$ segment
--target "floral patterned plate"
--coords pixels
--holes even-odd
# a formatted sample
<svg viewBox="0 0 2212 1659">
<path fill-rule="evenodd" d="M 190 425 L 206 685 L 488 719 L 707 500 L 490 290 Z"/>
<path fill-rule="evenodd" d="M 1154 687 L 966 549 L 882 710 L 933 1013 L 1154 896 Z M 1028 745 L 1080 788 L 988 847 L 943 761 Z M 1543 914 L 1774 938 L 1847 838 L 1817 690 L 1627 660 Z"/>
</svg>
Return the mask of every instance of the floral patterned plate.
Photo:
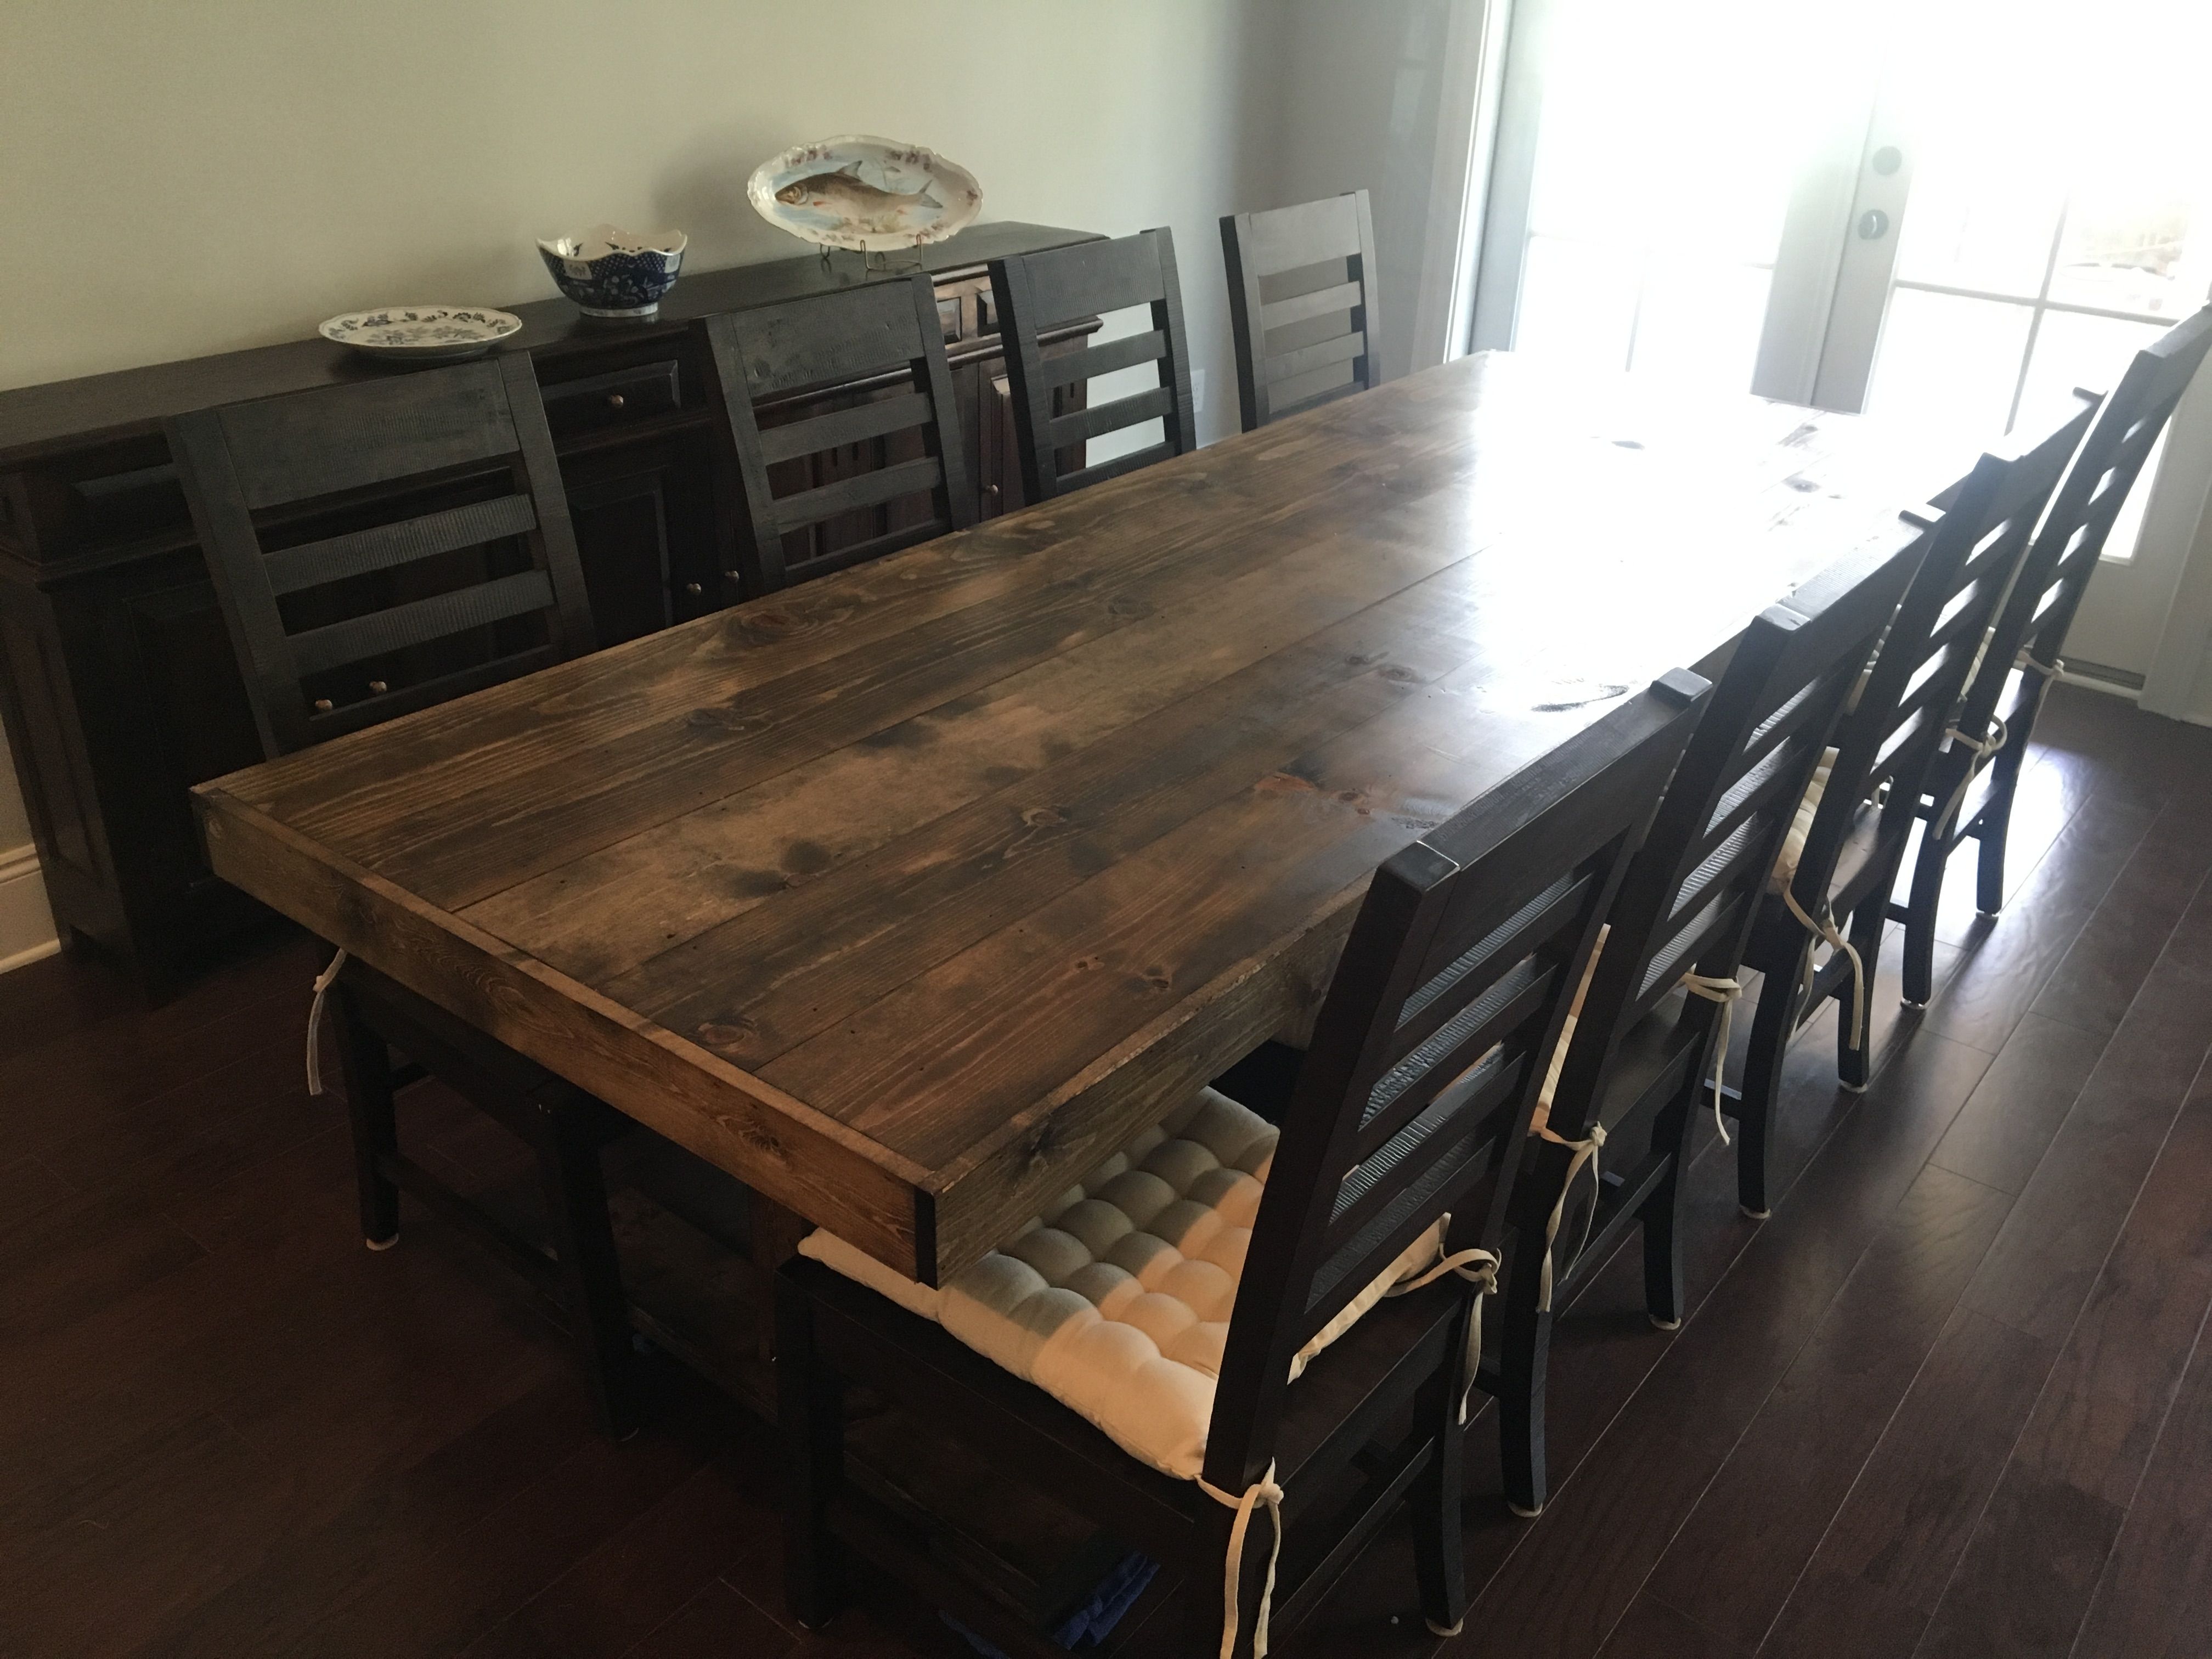
<svg viewBox="0 0 2212 1659">
<path fill-rule="evenodd" d="M 797 237 L 824 246 L 876 252 L 942 241 L 974 222 L 982 205 L 980 186 L 967 169 L 922 147 L 878 137 L 849 135 L 794 147 L 760 165 L 747 183 L 748 199 L 764 219 Z"/>
<path fill-rule="evenodd" d="M 519 318 L 501 310 L 437 306 L 394 306 L 334 317 L 321 324 L 321 336 L 381 361 L 428 363 L 457 361 L 482 355 L 498 341 L 519 331 L 524 325 Z"/>
</svg>

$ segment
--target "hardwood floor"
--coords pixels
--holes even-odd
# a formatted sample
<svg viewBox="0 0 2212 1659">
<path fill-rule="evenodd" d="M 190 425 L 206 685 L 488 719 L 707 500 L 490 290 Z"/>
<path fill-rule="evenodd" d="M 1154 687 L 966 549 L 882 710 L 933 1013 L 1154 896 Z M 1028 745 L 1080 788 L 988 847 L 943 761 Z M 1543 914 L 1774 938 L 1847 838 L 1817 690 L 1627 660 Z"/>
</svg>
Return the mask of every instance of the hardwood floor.
<svg viewBox="0 0 2212 1659">
<path fill-rule="evenodd" d="M 1994 923 L 1972 915 L 1970 854 L 1955 861 L 1931 1007 L 1905 1014 L 1888 970 L 1875 1000 L 1883 1064 L 1866 1096 L 1836 1090 L 1829 1015 L 1794 1050 L 1777 1157 L 1785 1189 L 1769 1223 L 1738 1217 L 1729 1153 L 1708 1145 L 1692 1171 L 1691 1317 L 1671 1335 L 1647 1325 L 1632 1252 L 1601 1271 L 1561 1324 L 1553 1358 L 1553 1501 L 1533 1523 L 1504 1510 L 1488 1426 L 1471 1437 L 1468 1565 L 1475 1605 L 1450 1654 L 1711 1659 L 2212 1653 L 2212 735 L 2061 686 L 2044 718 L 2015 821 L 2008 908 Z M 0 977 L 0 1656 L 964 1656 L 933 1614 L 880 1586 L 818 1638 L 790 1626 L 779 1595 L 772 1439 L 672 1364 L 657 1364 L 654 1424 L 619 1447 L 597 1437 L 562 1339 L 529 1291 L 414 1206 L 396 1252 L 360 1248 L 343 1112 L 304 1095 L 298 1034 L 315 951 L 302 940 L 236 961 L 151 1013 L 96 961 L 56 959 Z M 1297 1648 L 1320 1655 L 1427 1655 L 1406 1539 L 1386 1533 Z M 458 1183 L 490 1187 L 521 1168 L 501 1133 L 425 1085 L 410 1097 L 417 1146 Z"/>
</svg>

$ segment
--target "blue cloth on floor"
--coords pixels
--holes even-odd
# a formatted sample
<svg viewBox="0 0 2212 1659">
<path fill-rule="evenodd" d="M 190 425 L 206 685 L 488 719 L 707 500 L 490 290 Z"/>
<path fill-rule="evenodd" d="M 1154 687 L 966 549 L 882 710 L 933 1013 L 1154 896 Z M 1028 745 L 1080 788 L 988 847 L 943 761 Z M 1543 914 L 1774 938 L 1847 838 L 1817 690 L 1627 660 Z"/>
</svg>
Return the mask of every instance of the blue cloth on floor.
<svg viewBox="0 0 2212 1659">
<path fill-rule="evenodd" d="M 1102 1644 L 1158 1574 L 1160 1564 L 1134 1551 L 1123 1558 L 1103 1579 L 1085 1602 L 1048 1634 L 1051 1641 L 1066 1650 Z M 947 1613 L 939 1613 L 944 1622 L 967 1641 L 983 1659 L 1007 1659 L 998 1648 Z"/>
</svg>

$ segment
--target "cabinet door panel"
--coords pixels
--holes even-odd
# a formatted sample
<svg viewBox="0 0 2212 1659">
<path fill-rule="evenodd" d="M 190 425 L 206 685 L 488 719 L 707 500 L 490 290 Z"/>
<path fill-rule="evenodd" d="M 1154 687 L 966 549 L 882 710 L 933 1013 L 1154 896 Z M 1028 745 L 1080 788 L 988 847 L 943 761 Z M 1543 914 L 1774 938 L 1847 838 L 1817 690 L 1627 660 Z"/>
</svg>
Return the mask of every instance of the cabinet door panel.
<svg viewBox="0 0 2212 1659">
<path fill-rule="evenodd" d="M 599 645 L 603 648 L 712 611 L 727 602 L 714 530 L 711 452 L 702 434 L 627 447 L 595 451 L 564 463 L 564 483 Z"/>
</svg>

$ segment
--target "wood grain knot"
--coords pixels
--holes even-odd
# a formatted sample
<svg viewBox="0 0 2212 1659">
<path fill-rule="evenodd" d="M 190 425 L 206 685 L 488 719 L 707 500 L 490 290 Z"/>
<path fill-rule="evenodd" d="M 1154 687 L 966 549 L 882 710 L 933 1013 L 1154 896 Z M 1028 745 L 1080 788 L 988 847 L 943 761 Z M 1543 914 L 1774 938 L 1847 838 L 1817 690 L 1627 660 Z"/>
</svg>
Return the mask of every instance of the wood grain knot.
<svg viewBox="0 0 2212 1659">
<path fill-rule="evenodd" d="M 1047 1120 L 1032 1132 L 1023 1147 L 1024 1162 L 1030 1170 L 1043 1167 L 1056 1160 L 1066 1139 L 1051 1120 Z"/>
<path fill-rule="evenodd" d="M 1379 671 L 1381 678 L 1396 684 L 1407 684 L 1419 681 L 1419 676 L 1413 670 L 1402 665 L 1391 665 Z"/>
<path fill-rule="evenodd" d="M 1033 829 L 1048 828 L 1066 823 L 1071 816 L 1069 809 L 1051 805 L 1040 805 L 1025 808 L 1020 814 L 1022 823 Z"/>
<path fill-rule="evenodd" d="M 1794 475 L 1783 481 L 1789 489 L 1802 493 L 1813 493 L 1822 488 L 1818 481 L 1801 475 Z"/>
<path fill-rule="evenodd" d="M 1106 966 L 1103 957 L 1095 955 L 1077 959 L 1073 965 L 1076 972 L 1085 973 L 1097 970 Z"/>
<path fill-rule="evenodd" d="M 772 723 L 769 717 L 757 712 L 742 710 L 723 706 L 711 706 L 692 709 L 686 717 L 686 724 L 694 729 L 712 732 L 720 736 L 740 737 L 767 731 Z"/>
<path fill-rule="evenodd" d="M 740 1016 L 728 1023 L 707 1022 L 696 1026 L 695 1035 L 702 1045 L 718 1052 L 741 1053 L 748 1049 L 752 1040 L 757 1034 L 757 1024 L 749 1016 Z"/>
<path fill-rule="evenodd" d="M 1277 772 L 1261 778 L 1254 787 L 1257 793 L 1285 795 L 1317 793 L 1317 786 L 1309 780 L 1291 773 Z"/>
<path fill-rule="evenodd" d="M 806 877 L 818 874 L 829 869 L 835 860 L 835 854 L 829 848 L 811 840 L 797 840 L 787 845 L 781 860 L 782 870 L 795 877 Z"/>
</svg>

